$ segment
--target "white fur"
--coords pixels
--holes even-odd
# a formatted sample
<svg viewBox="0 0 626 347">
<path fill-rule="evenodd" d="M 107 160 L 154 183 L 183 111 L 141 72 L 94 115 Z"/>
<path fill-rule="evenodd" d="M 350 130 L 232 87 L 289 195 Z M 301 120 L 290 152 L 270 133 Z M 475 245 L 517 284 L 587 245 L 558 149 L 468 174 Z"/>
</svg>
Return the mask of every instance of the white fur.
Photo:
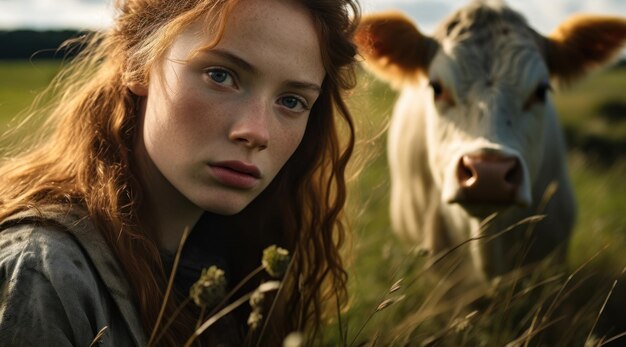
<svg viewBox="0 0 626 347">
<path fill-rule="evenodd" d="M 388 139 L 388 155 L 392 182 L 390 211 L 393 228 L 397 233 L 436 253 L 450 248 L 471 237 L 479 236 L 479 225 L 490 212 L 498 212 L 497 216 L 485 233 L 494 235 L 525 218 L 537 214 L 545 214 L 546 218 L 534 226 L 534 242 L 528 256 L 532 258 L 542 258 L 554 248 L 566 242 L 569 237 L 576 213 L 574 199 L 566 168 L 565 148 L 562 134 L 552 102 L 548 97 L 547 103 L 534 103 L 526 110 L 525 106 L 540 82 L 549 80 L 549 74 L 541 54 L 532 35 L 515 26 L 509 26 L 510 32 L 507 36 L 490 41 L 491 48 L 469 45 L 458 37 L 441 39 L 439 51 L 429 65 L 428 77 L 403 86 L 392 116 Z M 518 158 L 523 174 L 522 184 L 516 196 L 516 205 L 502 210 L 494 210 L 489 206 L 475 207 L 472 212 L 451 201 L 460 188 L 456 178 L 456 166 L 462 156 L 487 150 L 494 151 Z M 520 261 L 523 253 L 519 247 L 527 240 L 527 225 L 487 242 L 474 242 L 470 248 L 472 267 L 485 277 L 492 277 L 510 270 Z M 435 101 L 427 79 L 440 81 L 454 99 L 454 105 Z M 545 210 L 539 210 L 542 197 L 551 182 L 558 182 L 558 189 Z"/>
</svg>

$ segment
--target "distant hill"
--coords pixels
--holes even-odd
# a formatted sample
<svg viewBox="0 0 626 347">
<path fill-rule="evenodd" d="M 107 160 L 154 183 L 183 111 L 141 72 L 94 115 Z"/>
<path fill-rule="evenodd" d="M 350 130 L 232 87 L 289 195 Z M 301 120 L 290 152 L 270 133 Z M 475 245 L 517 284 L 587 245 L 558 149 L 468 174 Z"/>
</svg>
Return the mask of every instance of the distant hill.
<svg viewBox="0 0 626 347">
<path fill-rule="evenodd" d="M 40 59 L 61 59 L 69 52 L 61 51 L 57 50 L 63 42 L 71 38 L 84 34 L 84 32 L 80 32 L 73 30 L 54 30 L 46 31 L 24 30 L 16 30 L 12 31 L 0 31 L 0 60 Z"/>
</svg>

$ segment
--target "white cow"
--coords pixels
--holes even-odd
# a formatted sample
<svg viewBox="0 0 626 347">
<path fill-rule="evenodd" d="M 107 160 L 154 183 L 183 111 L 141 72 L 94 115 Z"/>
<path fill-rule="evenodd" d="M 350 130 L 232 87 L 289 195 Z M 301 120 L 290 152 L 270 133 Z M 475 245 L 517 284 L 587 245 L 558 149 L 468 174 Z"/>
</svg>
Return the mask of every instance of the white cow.
<svg viewBox="0 0 626 347">
<path fill-rule="evenodd" d="M 569 82 L 616 56 L 626 39 L 626 19 L 597 16 L 578 16 L 565 21 L 551 36 L 545 37 L 530 28 L 522 16 L 499 1 L 474 1 L 445 20 L 433 36 L 422 35 L 408 18 L 399 13 L 376 14 L 364 17 L 355 38 L 367 67 L 376 75 L 401 91 L 394 110 L 388 136 L 388 154 L 391 176 L 391 220 L 395 231 L 437 254 L 478 235 L 501 235 L 488 242 L 473 242 L 470 247 L 471 265 L 482 276 L 489 278 L 508 272 L 521 264 L 538 260 L 555 250 L 565 248 L 575 219 L 575 202 L 567 172 L 564 140 L 550 96 L 551 83 Z M 545 215 L 544 219 L 532 225 L 525 224 L 505 233 L 499 232 L 532 215 Z M 498 213 L 486 229 L 479 227 L 485 218 Z M 544 196 L 551 199 L 542 202 Z"/>
</svg>

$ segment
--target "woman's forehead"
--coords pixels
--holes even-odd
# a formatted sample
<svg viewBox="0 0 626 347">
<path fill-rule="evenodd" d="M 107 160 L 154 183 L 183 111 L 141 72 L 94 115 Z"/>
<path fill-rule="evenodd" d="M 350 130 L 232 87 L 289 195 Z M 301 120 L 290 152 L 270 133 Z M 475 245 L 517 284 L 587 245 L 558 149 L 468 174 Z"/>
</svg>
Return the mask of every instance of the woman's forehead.
<svg viewBox="0 0 626 347">
<path fill-rule="evenodd" d="M 241 58 L 254 66 L 258 65 L 285 70 L 291 70 L 303 72 L 309 71 L 312 79 L 323 79 L 324 71 L 321 55 L 319 37 L 309 11 L 302 5 L 292 1 L 274 0 L 245 0 L 237 3 L 228 13 L 222 33 L 207 27 L 207 23 L 202 20 L 198 20 L 191 24 L 173 43 L 172 52 L 176 59 L 186 58 L 213 49 L 225 50 Z"/>
</svg>

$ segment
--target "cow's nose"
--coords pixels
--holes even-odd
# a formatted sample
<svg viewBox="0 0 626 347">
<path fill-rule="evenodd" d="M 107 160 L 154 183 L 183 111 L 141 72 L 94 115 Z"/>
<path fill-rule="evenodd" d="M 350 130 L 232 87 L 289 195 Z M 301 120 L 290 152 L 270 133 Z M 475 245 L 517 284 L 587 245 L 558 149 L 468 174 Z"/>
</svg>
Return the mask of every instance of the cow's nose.
<svg viewBox="0 0 626 347">
<path fill-rule="evenodd" d="M 480 155 L 466 155 L 461 158 L 458 165 L 457 176 L 462 194 L 466 203 L 482 203 L 511 204 L 515 202 L 516 193 L 522 182 L 523 175 L 521 166 L 518 159 L 513 157 L 505 157 L 497 155 L 490 155 L 486 156 Z"/>
</svg>

